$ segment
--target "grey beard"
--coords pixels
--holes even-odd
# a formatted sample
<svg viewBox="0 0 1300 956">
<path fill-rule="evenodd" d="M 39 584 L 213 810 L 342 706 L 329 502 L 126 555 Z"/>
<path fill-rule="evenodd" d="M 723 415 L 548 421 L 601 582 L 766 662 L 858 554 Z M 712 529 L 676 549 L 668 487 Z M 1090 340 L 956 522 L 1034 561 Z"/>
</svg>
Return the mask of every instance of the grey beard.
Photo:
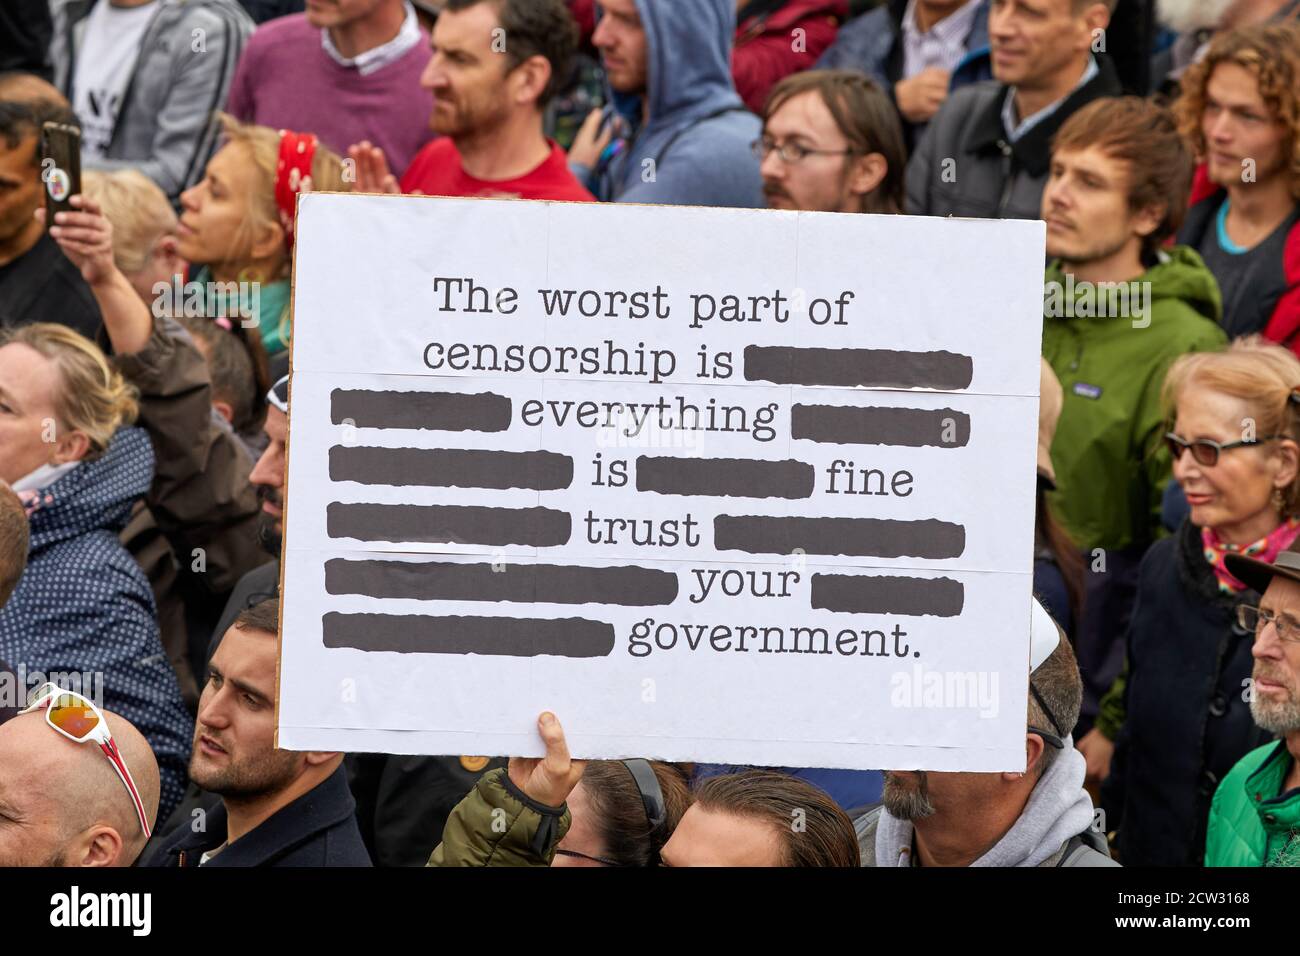
<svg viewBox="0 0 1300 956">
<path fill-rule="evenodd" d="M 914 791 L 891 781 L 891 777 L 887 773 L 885 777 L 882 798 L 885 809 L 894 817 L 902 820 L 913 821 L 933 815 L 936 809 L 929 798 L 927 779 L 925 772 L 920 772 L 918 786 Z"/>
<path fill-rule="evenodd" d="M 1250 702 L 1251 715 L 1256 724 L 1266 731 L 1282 736 L 1300 730 L 1300 702 L 1293 697 L 1281 703 L 1273 704 L 1262 700 L 1254 696 Z"/>
</svg>

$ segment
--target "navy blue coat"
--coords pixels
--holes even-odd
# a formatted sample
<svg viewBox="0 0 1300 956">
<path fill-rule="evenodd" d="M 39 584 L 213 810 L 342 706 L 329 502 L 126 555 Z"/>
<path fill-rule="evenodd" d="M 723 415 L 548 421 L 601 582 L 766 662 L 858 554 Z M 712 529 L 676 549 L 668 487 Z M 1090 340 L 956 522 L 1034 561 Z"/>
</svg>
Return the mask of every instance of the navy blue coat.
<svg viewBox="0 0 1300 956">
<path fill-rule="evenodd" d="M 95 682 L 102 679 L 102 706 L 129 720 L 147 739 L 157 758 L 161 775 L 161 798 L 157 820 L 164 820 L 183 795 L 194 728 L 160 638 L 152 592 L 145 575 L 117 538 L 137 501 L 147 493 L 153 476 L 153 451 L 145 431 L 137 428 L 120 428 L 102 457 L 79 465 L 45 489 L 38 507 L 30 516 L 29 564 L 10 600 L 0 610 L 0 657 L 24 669 L 30 691 L 37 674 L 96 699 L 101 690 Z"/>
<path fill-rule="evenodd" d="M 1237 595 L 1222 594 L 1202 552 L 1201 529 L 1186 520 L 1174 535 L 1154 543 L 1141 562 L 1136 602 L 1126 638 L 1129 670 L 1125 694 L 1126 715 L 1102 795 L 1108 828 L 1119 827 L 1119 857 L 1124 866 L 1197 866 L 1203 859 L 1208 812 L 1217 784 L 1245 754 L 1273 738 L 1254 724 L 1245 694 L 1253 666 L 1253 635 L 1235 624 L 1235 607 L 1242 602 L 1258 604 L 1259 595 L 1251 590 Z"/>
<path fill-rule="evenodd" d="M 372 865 L 355 818 L 356 805 L 348 786 L 346 772 L 341 764 L 328 778 L 225 848 L 208 862 L 206 867 L 368 867 Z M 206 812 L 204 830 L 196 832 L 188 821 L 164 838 L 160 847 L 143 865 L 151 867 L 198 867 L 202 854 L 224 844 L 227 833 L 227 813 L 223 803 L 218 799 Z"/>
</svg>

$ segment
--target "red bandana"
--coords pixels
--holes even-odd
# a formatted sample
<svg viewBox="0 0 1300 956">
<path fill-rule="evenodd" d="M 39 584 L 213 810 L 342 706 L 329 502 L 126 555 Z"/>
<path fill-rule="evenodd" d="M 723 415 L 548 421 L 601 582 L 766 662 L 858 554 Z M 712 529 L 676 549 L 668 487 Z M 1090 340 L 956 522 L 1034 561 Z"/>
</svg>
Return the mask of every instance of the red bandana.
<svg viewBox="0 0 1300 956">
<path fill-rule="evenodd" d="M 317 140 L 314 134 L 302 134 L 282 129 L 275 187 L 275 198 L 285 235 L 286 245 L 292 251 L 294 239 L 294 224 L 296 209 L 296 196 L 301 192 L 311 190 L 311 172 Z"/>
<path fill-rule="evenodd" d="M 1212 567 L 1222 592 L 1229 593 L 1238 593 L 1246 589 L 1246 585 L 1228 571 L 1224 559 L 1227 553 L 1241 554 L 1270 564 L 1275 561 L 1279 553 L 1289 547 L 1300 534 L 1300 519 L 1289 517 L 1268 535 L 1249 545 L 1240 547 L 1223 542 L 1215 531 L 1209 528 L 1202 528 L 1202 540 L 1205 557 Z"/>
</svg>

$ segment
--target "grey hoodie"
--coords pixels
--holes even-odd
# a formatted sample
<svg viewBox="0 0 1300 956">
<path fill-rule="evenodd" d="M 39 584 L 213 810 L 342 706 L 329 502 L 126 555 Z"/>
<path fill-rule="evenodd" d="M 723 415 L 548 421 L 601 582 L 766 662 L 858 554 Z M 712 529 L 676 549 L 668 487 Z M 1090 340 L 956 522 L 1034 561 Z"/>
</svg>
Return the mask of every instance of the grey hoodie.
<svg viewBox="0 0 1300 956">
<path fill-rule="evenodd" d="M 971 866 L 978 867 L 1029 867 L 1062 865 L 1117 866 L 1094 847 L 1084 862 L 1072 861 L 1061 865 L 1062 852 L 1072 838 L 1088 831 L 1093 821 L 1093 804 L 1083 785 L 1086 763 L 1067 736 L 1066 746 L 1035 786 L 1022 813 L 1003 837 Z M 882 808 L 878 808 L 855 822 L 865 866 L 890 867 L 910 865 L 913 840 L 912 822 L 895 818 Z"/>
<path fill-rule="evenodd" d="M 254 23 L 235 0 L 162 0 L 141 41 L 141 50 L 126 89 L 105 159 L 86 158 L 87 168 L 138 168 L 156 182 L 174 203 L 182 191 L 199 181 L 216 144 L 218 130 L 212 119 L 217 111 L 224 108 L 233 71 Z M 50 49 L 56 86 L 75 103 L 72 82 L 87 15 L 99 0 L 54 0 L 54 34 Z"/>
<path fill-rule="evenodd" d="M 600 200 L 609 201 L 738 207 L 763 207 L 762 181 L 751 145 L 761 132 L 760 120 L 746 109 L 735 90 L 731 74 L 732 37 L 736 28 L 734 0 L 635 0 L 646 35 L 648 120 L 610 163 L 593 171 L 574 166 L 574 172 Z M 615 94 L 610 111 L 617 111 L 631 127 L 640 124 L 641 98 Z"/>
</svg>

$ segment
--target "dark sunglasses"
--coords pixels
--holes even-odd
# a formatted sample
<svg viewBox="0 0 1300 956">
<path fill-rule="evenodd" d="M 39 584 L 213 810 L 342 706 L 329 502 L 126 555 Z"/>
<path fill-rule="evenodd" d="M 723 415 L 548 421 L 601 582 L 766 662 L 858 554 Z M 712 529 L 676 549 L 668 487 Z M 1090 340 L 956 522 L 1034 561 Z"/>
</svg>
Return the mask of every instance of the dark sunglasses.
<svg viewBox="0 0 1300 956">
<path fill-rule="evenodd" d="M 1283 435 L 1269 435 L 1261 438 L 1224 443 L 1202 438 L 1189 441 L 1169 431 L 1163 438 L 1174 460 L 1177 461 L 1185 450 L 1190 450 L 1196 462 L 1205 467 L 1216 466 L 1221 452 L 1240 447 L 1252 446 L 1287 437 Z"/>
</svg>

